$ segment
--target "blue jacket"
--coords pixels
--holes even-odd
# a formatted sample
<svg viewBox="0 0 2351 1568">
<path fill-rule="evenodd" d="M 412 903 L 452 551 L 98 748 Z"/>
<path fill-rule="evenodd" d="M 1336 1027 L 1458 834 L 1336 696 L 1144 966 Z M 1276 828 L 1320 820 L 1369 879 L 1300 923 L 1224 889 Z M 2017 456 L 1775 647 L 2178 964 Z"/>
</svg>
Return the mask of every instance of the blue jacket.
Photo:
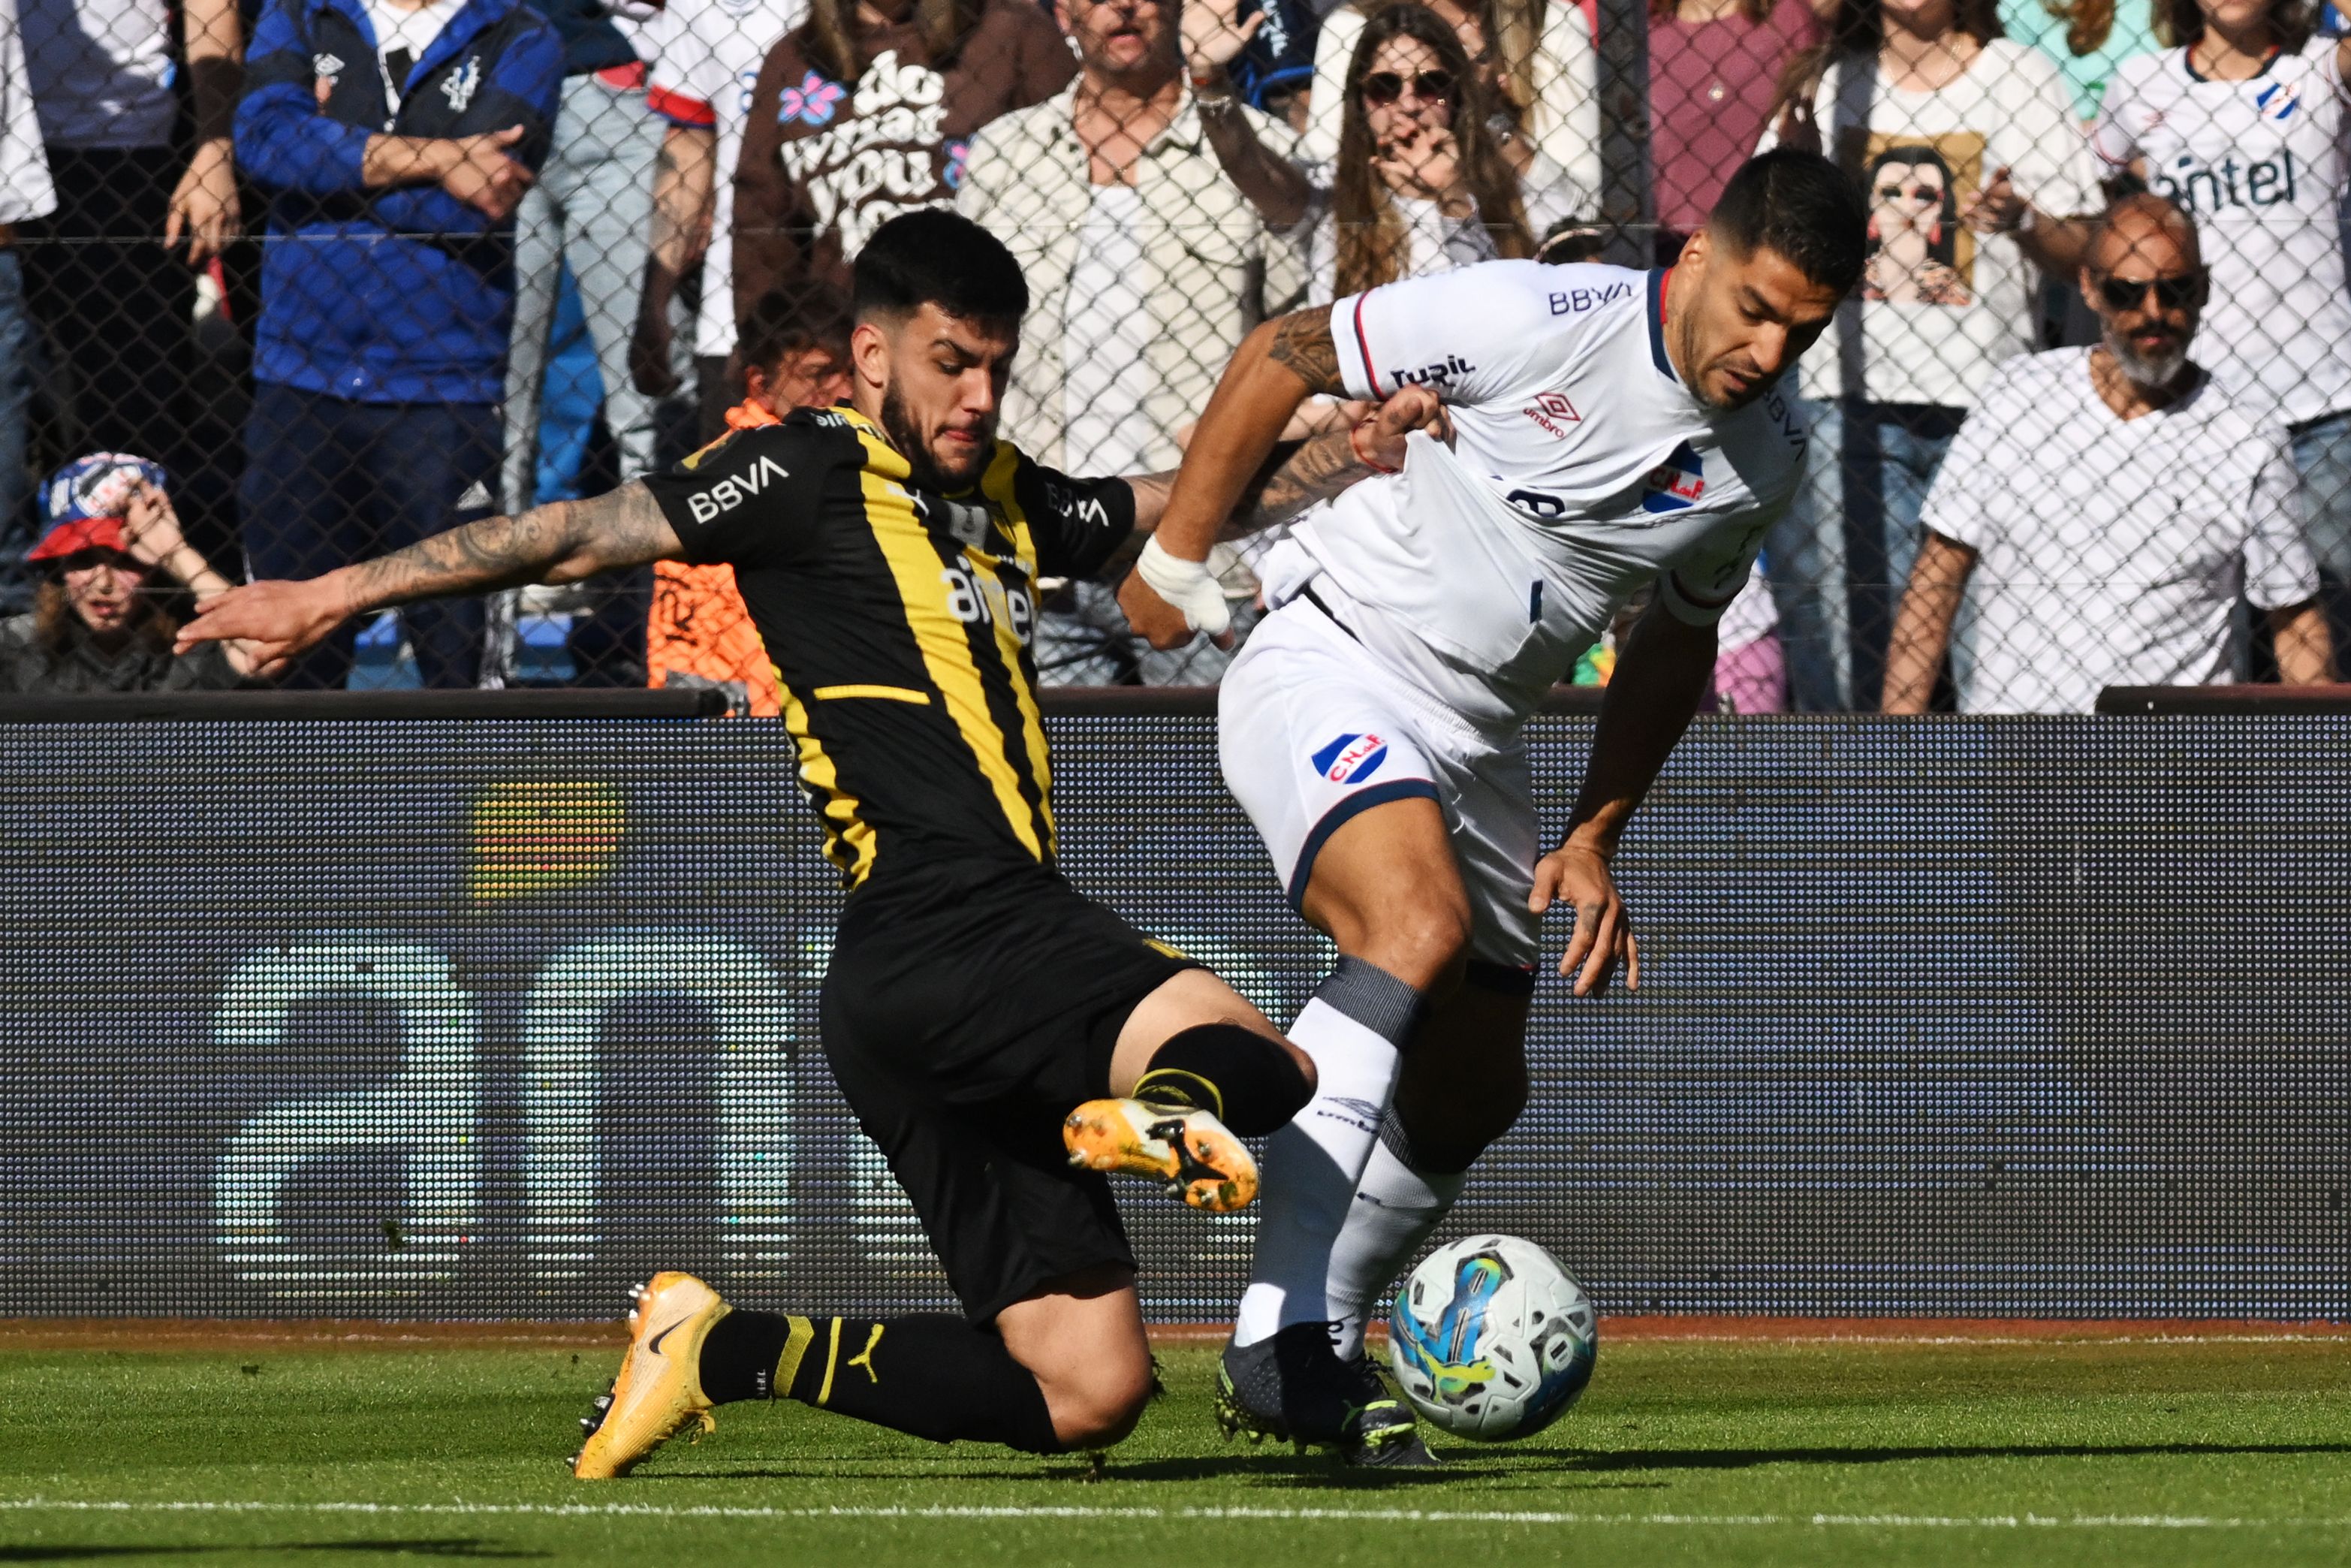
<svg viewBox="0 0 2351 1568">
<path fill-rule="evenodd" d="M 514 298 L 513 230 L 429 183 L 368 191 L 361 181 L 364 147 L 374 133 L 448 139 L 525 126 L 526 137 L 509 152 L 536 171 L 545 157 L 563 77 L 563 45 L 555 28 L 518 0 L 469 0 L 410 72 L 396 116 L 388 108 L 372 31 L 360 0 L 268 0 L 254 36 L 234 136 L 240 170 L 270 193 L 255 378 L 364 402 L 431 402 L 487 404 L 500 402 Z"/>
</svg>

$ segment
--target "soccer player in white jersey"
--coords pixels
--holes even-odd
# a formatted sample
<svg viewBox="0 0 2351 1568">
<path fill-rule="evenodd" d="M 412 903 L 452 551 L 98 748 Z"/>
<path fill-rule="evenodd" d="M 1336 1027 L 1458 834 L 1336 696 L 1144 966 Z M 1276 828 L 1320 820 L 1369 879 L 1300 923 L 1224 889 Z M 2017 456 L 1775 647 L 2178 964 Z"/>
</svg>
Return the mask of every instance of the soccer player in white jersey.
<svg viewBox="0 0 2351 1568">
<path fill-rule="evenodd" d="M 1579 997 L 1601 994 L 1620 960 L 1637 987 L 1638 953 L 1609 868 L 1621 832 L 1698 703 L 1716 659 L 1716 623 L 1798 483 L 1807 437 L 1778 380 L 1822 331 L 1864 267 L 1866 216 L 1854 182 L 1820 156 L 1782 150 L 1753 159 L 1731 178 L 1708 227 L 1662 272 L 1502 260 L 1384 287 L 1264 324 L 1239 349 L 1196 429 L 1162 527 L 1121 595 L 1134 627 L 1162 647 L 1227 629 L 1225 601 L 1202 563 L 1217 526 L 1308 395 L 1379 398 L 1408 384 L 1436 389 L 1449 407 L 1454 444 L 1416 434 L 1401 472 L 1362 482 L 1303 522 L 1260 570 L 1273 610 L 1227 675 L 1220 700 L 1222 766 L 1297 907 L 1343 955 L 1290 1031 L 1321 1073 L 1316 1097 L 1270 1144 L 1252 1276 L 1219 1376 L 1219 1415 L 1228 1428 L 1339 1447 L 1355 1463 L 1429 1463 L 1406 1406 L 1390 1396 L 1360 1353 L 1364 1308 L 1447 1212 L 1473 1160 L 1514 1123 L 1528 1092 L 1522 1039 L 1545 908 L 1565 901 L 1576 923 L 1560 967 Z M 1656 601 L 1628 637 L 1606 695 L 1583 791 L 1563 842 L 1541 852 L 1521 726 L 1634 594 L 1654 584 Z"/>
</svg>

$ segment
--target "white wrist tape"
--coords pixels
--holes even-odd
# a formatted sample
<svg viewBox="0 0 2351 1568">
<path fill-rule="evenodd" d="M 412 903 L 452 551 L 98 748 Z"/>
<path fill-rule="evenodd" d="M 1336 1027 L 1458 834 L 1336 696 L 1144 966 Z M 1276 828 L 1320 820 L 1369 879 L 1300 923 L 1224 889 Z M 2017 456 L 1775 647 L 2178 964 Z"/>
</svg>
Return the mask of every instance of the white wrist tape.
<svg viewBox="0 0 2351 1568">
<path fill-rule="evenodd" d="M 1165 551 L 1155 533 L 1144 545 L 1136 569 L 1145 583 L 1166 602 L 1182 612 L 1189 627 L 1214 637 L 1223 634 L 1230 625 L 1230 611 L 1220 584 L 1203 562 L 1186 560 Z"/>
</svg>

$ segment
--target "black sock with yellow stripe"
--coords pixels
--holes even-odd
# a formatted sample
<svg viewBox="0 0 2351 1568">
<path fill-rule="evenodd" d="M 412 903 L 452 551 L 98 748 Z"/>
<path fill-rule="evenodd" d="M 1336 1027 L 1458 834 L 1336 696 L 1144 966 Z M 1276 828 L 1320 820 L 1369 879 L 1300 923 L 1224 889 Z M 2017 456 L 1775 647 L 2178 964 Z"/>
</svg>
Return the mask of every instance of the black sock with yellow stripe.
<svg viewBox="0 0 2351 1568">
<path fill-rule="evenodd" d="M 715 1403 L 781 1396 L 935 1441 L 985 1440 L 1035 1453 L 1061 1452 L 1042 1393 L 1032 1374 L 1012 1358 L 997 1333 L 956 1318 L 926 1315 L 882 1320 L 803 1317 L 737 1309 L 713 1325 L 702 1346 L 699 1373 L 705 1395 Z"/>
<path fill-rule="evenodd" d="M 1246 1137 L 1269 1134 L 1287 1124 L 1311 1098 L 1311 1089 L 1295 1057 L 1280 1040 L 1237 1023 L 1200 1024 L 1177 1032 L 1160 1046 L 1132 1091 L 1136 1099 L 1206 1111 L 1220 1119 L 1230 1131 Z"/>
</svg>

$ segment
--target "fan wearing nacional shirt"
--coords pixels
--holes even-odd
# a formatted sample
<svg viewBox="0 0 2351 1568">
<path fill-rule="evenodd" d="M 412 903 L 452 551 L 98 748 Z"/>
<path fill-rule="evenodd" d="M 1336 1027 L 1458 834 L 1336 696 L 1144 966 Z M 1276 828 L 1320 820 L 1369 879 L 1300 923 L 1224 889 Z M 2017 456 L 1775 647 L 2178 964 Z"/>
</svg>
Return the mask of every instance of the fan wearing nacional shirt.
<svg viewBox="0 0 2351 1568">
<path fill-rule="evenodd" d="M 1705 692 L 1718 658 L 1718 625 L 1802 474 L 1808 433 L 1782 383 L 1861 277 L 1867 217 L 1850 176 L 1821 155 L 1782 148 L 1744 163 L 1674 267 L 1651 272 L 1502 259 L 1383 286 L 1263 324 L 1244 341 L 1199 423 L 1163 520 L 1121 593 L 1132 623 L 1159 647 L 1227 631 L 1228 607 L 1205 561 L 1217 526 L 1305 398 L 1435 391 L 1452 416 L 1454 444 L 1415 434 L 1400 470 L 1362 482 L 1302 520 L 1258 568 L 1271 609 L 1219 688 L 1220 753 L 1228 785 L 1257 827 L 1292 905 L 1335 943 L 1341 956 L 1289 1032 L 1317 1066 L 1316 1098 L 1271 1140 L 1252 1271 L 1222 1364 L 1218 1418 L 1230 1428 L 1335 1448 L 1353 1464 L 1426 1466 L 1431 1456 L 1361 1352 L 1364 1310 L 1446 1217 L 1479 1155 L 1514 1124 L 1529 1094 L 1523 1040 L 1546 910 L 1558 904 L 1575 916 L 1560 969 L 1581 998 L 1603 993 L 1619 963 L 1637 989 L 1640 956 L 1610 868 L 1622 832 Z M 1609 683 L 1581 796 L 1562 841 L 1543 852 L 1522 726 L 1635 594 L 1655 585 L 1656 601 L 1628 633 Z"/>
<path fill-rule="evenodd" d="M 2156 0 L 2176 48 L 2123 61 L 2108 87 L 2093 145 L 2112 171 L 2132 172 L 2193 218 L 2200 230 L 2212 287 L 2199 346 L 2201 361 L 2263 420 L 2283 425 L 2304 494 L 2304 519 L 2335 639 L 2351 635 L 2351 308 L 2336 214 L 2351 187 L 2345 107 L 2351 41 L 2314 34 L 2309 7 L 2282 0 Z"/>
</svg>

